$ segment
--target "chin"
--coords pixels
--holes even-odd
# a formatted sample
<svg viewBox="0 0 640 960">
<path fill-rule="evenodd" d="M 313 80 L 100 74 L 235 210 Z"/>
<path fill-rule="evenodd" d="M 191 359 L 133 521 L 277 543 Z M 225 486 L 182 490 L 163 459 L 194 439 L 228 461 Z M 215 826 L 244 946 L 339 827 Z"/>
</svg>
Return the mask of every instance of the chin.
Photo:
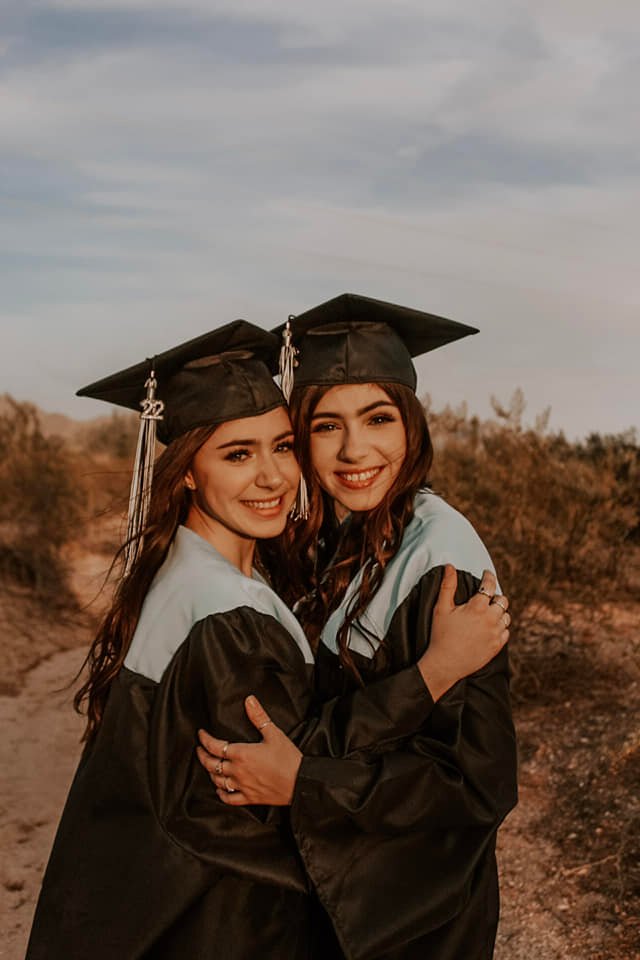
<svg viewBox="0 0 640 960">
<path fill-rule="evenodd" d="M 285 529 L 290 508 L 283 510 L 275 517 L 260 519 L 255 519 L 251 518 L 248 523 L 244 517 L 241 528 L 245 536 L 258 540 L 265 539 L 270 539 L 279 536 Z"/>
<path fill-rule="evenodd" d="M 382 491 L 372 491 L 352 492 L 346 493 L 342 491 L 336 496 L 336 500 L 349 512 L 367 512 L 376 508 L 381 502 L 388 491 L 386 489 Z"/>
</svg>

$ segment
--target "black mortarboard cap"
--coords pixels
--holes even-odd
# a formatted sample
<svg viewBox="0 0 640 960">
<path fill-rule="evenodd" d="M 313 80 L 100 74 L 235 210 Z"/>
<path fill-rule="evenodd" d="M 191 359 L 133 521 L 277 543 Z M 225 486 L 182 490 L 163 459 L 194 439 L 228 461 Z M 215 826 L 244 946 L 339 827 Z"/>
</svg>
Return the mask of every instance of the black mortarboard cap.
<svg viewBox="0 0 640 960">
<path fill-rule="evenodd" d="M 290 319 L 290 327 L 293 345 L 297 350 L 297 362 L 293 377 L 295 386 L 374 382 L 395 382 L 404 384 L 415 390 L 417 381 L 416 372 L 411 358 L 428 352 L 455 340 L 479 332 L 476 328 L 422 311 L 355 294 L 345 293 Z M 286 325 L 280 325 L 274 332 L 282 333 Z"/>
<path fill-rule="evenodd" d="M 77 395 L 95 398 L 139 411 L 147 394 L 147 381 L 153 369 L 157 383 L 155 395 L 165 406 L 157 423 L 158 438 L 166 444 L 193 428 L 266 413 L 285 402 L 271 375 L 277 372 L 279 341 L 274 334 L 243 320 L 237 320 L 78 390 Z"/>
</svg>

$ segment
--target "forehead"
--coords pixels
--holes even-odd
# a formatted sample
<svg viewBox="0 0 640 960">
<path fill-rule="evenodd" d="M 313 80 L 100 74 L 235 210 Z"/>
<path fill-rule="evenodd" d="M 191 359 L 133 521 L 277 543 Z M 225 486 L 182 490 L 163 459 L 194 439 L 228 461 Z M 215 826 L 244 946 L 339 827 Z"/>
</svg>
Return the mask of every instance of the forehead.
<svg viewBox="0 0 640 960">
<path fill-rule="evenodd" d="M 353 413 L 373 403 L 383 402 L 392 403 L 391 398 L 381 386 L 375 383 L 364 383 L 362 384 L 346 384 L 333 386 L 319 401 L 314 412 L 319 414 L 323 411 L 345 414 Z"/>
<path fill-rule="evenodd" d="M 258 416 L 242 418 L 228 421 L 217 427 L 213 435 L 217 444 L 228 442 L 237 439 L 268 439 L 291 429 L 289 414 L 286 406 L 280 406 L 272 410 Z"/>
</svg>

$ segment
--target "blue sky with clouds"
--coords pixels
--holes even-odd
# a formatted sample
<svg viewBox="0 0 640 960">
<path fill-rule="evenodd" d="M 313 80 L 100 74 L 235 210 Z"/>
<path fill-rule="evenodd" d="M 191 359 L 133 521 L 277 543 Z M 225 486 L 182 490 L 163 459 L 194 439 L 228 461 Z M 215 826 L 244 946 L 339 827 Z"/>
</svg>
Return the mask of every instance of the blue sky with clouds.
<svg viewBox="0 0 640 960">
<path fill-rule="evenodd" d="M 346 289 L 408 304 L 481 326 L 481 335 L 419 360 L 420 390 L 430 392 L 437 406 L 463 400 L 484 415 L 491 392 L 506 400 L 517 385 L 524 389 L 531 418 L 550 403 L 551 426 L 578 437 L 592 429 L 612 432 L 640 423 L 638 224 L 640 220 L 640 61 L 637 50 L 640 10 L 634 2 L 582 0 L 525 4 L 480 0 L 325 0 L 322 4 L 277 0 L 3 0 L 0 15 L 0 390 L 76 416 L 92 416 L 106 408 L 72 396 L 76 387 L 239 315 L 267 326 Z"/>
</svg>

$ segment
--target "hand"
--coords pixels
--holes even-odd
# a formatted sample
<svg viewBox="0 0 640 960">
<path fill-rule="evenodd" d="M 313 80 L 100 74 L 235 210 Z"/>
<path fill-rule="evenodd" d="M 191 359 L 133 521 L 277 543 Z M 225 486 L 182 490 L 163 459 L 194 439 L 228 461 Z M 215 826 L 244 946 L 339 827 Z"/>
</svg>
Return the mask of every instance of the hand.
<svg viewBox="0 0 640 960">
<path fill-rule="evenodd" d="M 264 739 L 259 743 L 231 743 L 215 738 L 202 729 L 198 731 L 200 745 L 196 750 L 199 761 L 209 774 L 216 787 L 218 797 L 227 805 L 262 804 L 284 806 L 291 803 L 302 754 L 282 730 L 275 725 L 257 699 L 250 695 L 245 701 L 245 711 L 253 724 L 261 733 Z"/>
<path fill-rule="evenodd" d="M 479 592 L 463 605 L 456 606 L 454 600 L 457 584 L 457 572 L 452 565 L 447 564 L 433 616 L 429 647 L 418 662 L 418 667 L 434 700 L 438 700 L 445 692 L 459 680 L 479 670 L 497 655 L 509 638 L 510 615 L 506 612 L 509 602 L 505 596 L 496 594 L 497 582 L 493 573 L 484 570 Z"/>
</svg>

